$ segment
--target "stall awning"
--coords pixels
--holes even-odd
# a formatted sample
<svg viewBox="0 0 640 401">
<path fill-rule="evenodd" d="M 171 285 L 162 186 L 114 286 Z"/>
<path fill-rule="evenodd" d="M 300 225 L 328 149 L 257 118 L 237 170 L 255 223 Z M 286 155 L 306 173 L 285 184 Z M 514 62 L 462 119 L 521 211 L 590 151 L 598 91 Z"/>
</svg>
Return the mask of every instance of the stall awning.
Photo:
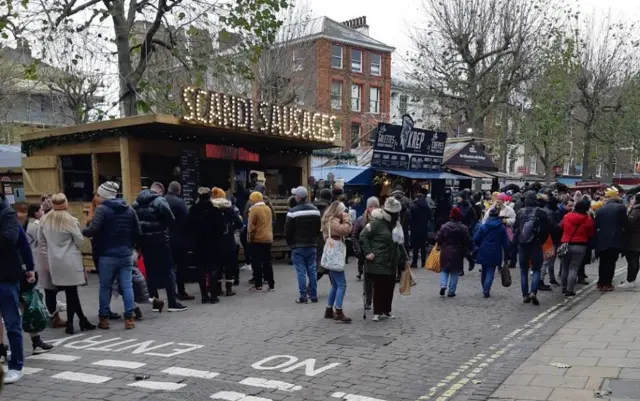
<svg viewBox="0 0 640 401">
<path fill-rule="evenodd" d="M 347 185 L 371 185 L 373 177 L 372 170 L 371 168 L 367 167 L 348 165 L 335 165 L 337 166 L 316 167 L 312 169 L 312 175 L 317 180 L 321 179 L 326 180 L 329 173 L 333 173 L 335 179 L 343 179 L 346 186 Z"/>
<path fill-rule="evenodd" d="M 456 167 L 446 166 L 451 170 L 457 172 L 470 177 L 477 178 L 485 178 L 490 179 L 494 178 L 493 176 L 481 171 L 470 168 L 462 167 Z"/>
<path fill-rule="evenodd" d="M 498 171 L 491 171 L 487 173 L 494 177 L 499 178 L 509 179 L 513 180 L 517 180 L 520 178 L 519 176 L 506 173 Z"/>
<path fill-rule="evenodd" d="M 468 177 L 462 176 L 457 175 L 445 172 L 423 172 L 417 171 L 395 170 L 378 170 L 385 173 L 403 177 L 413 179 L 419 180 L 436 179 L 447 179 L 452 180 L 469 179 Z"/>
</svg>

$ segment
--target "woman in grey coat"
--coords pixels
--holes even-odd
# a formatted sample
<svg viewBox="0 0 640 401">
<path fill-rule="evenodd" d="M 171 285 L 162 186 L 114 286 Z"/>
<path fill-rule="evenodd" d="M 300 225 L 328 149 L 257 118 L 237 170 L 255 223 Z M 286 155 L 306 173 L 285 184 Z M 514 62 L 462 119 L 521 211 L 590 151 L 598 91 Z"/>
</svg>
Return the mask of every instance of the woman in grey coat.
<svg viewBox="0 0 640 401">
<path fill-rule="evenodd" d="M 78 315 L 81 331 L 92 330 L 97 327 L 88 321 L 83 312 L 78 295 L 78 286 L 86 284 L 86 278 L 80 246 L 84 240 L 80 228 L 78 220 L 67 212 L 68 204 L 66 196 L 60 192 L 50 197 L 54 209 L 42 219 L 38 231 L 37 239 L 47 256 L 48 268 L 52 284 L 65 292 L 67 303 L 67 320 L 66 331 L 69 335 L 74 333 L 73 316 Z"/>
</svg>

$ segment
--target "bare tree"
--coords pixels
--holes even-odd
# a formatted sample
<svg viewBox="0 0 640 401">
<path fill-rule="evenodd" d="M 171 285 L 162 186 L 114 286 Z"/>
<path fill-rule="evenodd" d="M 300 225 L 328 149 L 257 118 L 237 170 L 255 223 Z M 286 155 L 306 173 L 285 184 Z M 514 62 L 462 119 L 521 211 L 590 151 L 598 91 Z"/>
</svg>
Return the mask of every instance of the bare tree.
<svg viewBox="0 0 640 401">
<path fill-rule="evenodd" d="M 500 104 L 508 101 L 509 96 L 518 84 L 531 78 L 535 70 L 533 63 L 545 39 L 558 22 L 550 17 L 554 11 L 555 0 L 423 0 L 425 17 L 420 26 L 428 27 L 415 30 L 411 38 L 414 50 L 409 56 L 414 69 L 411 77 L 436 95 L 445 113 L 449 115 L 460 115 L 467 126 L 473 129 L 474 136 L 482 136 L 486 117 Z"/>
<path fill-rule="evenodd" d="M 97 40 L 101 40 L 105 47 L 115 47 L 115 57 L 119 81 L 119 102 L 123 116 L 137 115 L 138 111 L 136 100 L 144 74 L 149 65 L 150 56 L 159 49 L 166 49 L 171 52 L 178 46 L 173 32 L 189 27 L 225 27 L 239 35 L 242 39 L 241 45 L 252 52 L 255 59 L 262 47 L 275 39 L 275 32 L 280 26 L 280 21 L 273 16 L 288 5 L 287 0 L 240 0 L 231 2 L 196 0 L 189 1 L 179 0 L 69 0 L 53 1 L 39 0 L 39 8 L 34 12 L 45 17 L 44 26 L 38 29 L 44 29 L 48 40 L 52 40 L 58 30 L 81 32 L 87 30 Z M 168 30 L 167 41 L 157 33 L 164 27 Z M 142 31 L 143 35 L 134 35 L 134 26 Z M 97 22 L 109 20 L 110 26 L 105 27 Z"/>
</svg>

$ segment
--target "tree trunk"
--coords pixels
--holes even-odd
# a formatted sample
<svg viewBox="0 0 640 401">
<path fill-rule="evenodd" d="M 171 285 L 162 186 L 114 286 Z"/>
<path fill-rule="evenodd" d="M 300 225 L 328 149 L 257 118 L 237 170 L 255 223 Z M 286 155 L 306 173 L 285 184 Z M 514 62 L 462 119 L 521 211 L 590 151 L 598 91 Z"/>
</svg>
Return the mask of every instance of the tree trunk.
<svg viewBox="0 0 640 401">
<path fill-rule="evenodd" d="M 137 116 L 136 99 L 136 93 L 138 82 L 132 82 L 134 71 L 132 64 L 129 39 L 129 29 L 126 22 L 114 16 L 113 20 L 114 24 L 115 37 L 115 41 L 117 49 L 119 81 L 119 93 L 120 111 L 121 117 Z"/>
<path fill-rule="evenodd" d="M 583 147 L 582 170 L 582 179 L 587 180 L 590 175 L 590 168 L 589 163 L 591 148 L 591 134 L 590 129 L 588 126 L 585 132 L 584 143 Z"/>
</svg>

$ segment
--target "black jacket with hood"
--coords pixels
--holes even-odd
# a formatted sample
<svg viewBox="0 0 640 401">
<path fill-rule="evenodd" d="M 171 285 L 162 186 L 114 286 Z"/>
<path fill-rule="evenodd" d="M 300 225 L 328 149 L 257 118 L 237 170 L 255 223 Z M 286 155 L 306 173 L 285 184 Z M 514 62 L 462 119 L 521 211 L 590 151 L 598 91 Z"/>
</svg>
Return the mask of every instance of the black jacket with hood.
<svg viewBox="0 0 640 401">
<path fill-rule="evenodd" d="M 525 195 L 524 206 L 516 214 L 516 221 L 514 225 L 514 241 L 517 241 L 523 223 L 523 219 L 525 215 L 532 212 L 533 210 L 538 221 L 538 243 L 540 246 L 546 241 L 550 231 L 550 224 L 546 212 L 542 209 L 538 207 L 536 192 L 530 191 Z"/>
<path fill-rule="evenodd" d="M 111 200 L 106 200 L 96 208 L 95 214 L 88 227 L 83 230 L 83 235 L 89 238 L 94 238 L 93 244 L 94 244 L 93 252 L 96 252 L 98 256 L 123 257 L 131 257 L 133 253 L 133 247 L 137 243 L 141 233 L 141 228 L 136 214 L 130 206 L 122 199 L 115 199 Z"/>
<path fill-rule="evenodd" d="M 188 247 L 188 233 L 187 229 L 188 209 L 186 202 L 176 194 L 170 192 L 166 194 L 165 198 L 173 214 L 175 219 L 174 223 L 169 226 L 169 231 L 170 241 L 172 248 L 179 248 L 183 249 Z"/>
<path fill-rule="evenodd" d="M 410 217 L 411 225 L 411 237 L 413 242 L 423 242 L 427 240 L 429 224 L 432 218 L 432 211 L 425 199 L 417 199 L 410 208 L 411 218 Z"/>
<path fill-rule="evenodd" d="M 285 225 L 285 234 L 287 243 L 292 249 L 299 248 L 315 248 L 317 244 L 317 236 L 321 229 L 321 215 L 318 208 L 308 203 L 304 203 L 294 206 L 287 214 Z"/>
<path fill-rule="evenodd" d="M 3 199 L 0 196 L 0 282 L 5 283 L 16 283 L 20 282 L 24 274 L 21 259 L 18 250 L 18 243 L 20 235 L 21 227 L 15 211 L 4 203 Z"/>
<path fill-rule="evenodd" d="M 140 240 L 142 246 L 148 245 L 169 244 L 169 235 L 168 228 L 174 223 L 175 218 L 166 199 L 156 192 L 147 189 L 141 192 L 132 206 L 136 212 L 140 223 L 142 234 Z"/>
<path fill-rule="evenodd" d="M 200 263 L 211 263 L 222 254 L 236 252 L 235 230 L 243 228 L 243 221 L 238 211 L 229 200 L 223 198 L 215 199 L 210 199 L 208 195 L 199 199 L 197 203 L 190 208 L 188 219 L 188 227 L 192 245 L 196 260 Z"/>
</svg>

